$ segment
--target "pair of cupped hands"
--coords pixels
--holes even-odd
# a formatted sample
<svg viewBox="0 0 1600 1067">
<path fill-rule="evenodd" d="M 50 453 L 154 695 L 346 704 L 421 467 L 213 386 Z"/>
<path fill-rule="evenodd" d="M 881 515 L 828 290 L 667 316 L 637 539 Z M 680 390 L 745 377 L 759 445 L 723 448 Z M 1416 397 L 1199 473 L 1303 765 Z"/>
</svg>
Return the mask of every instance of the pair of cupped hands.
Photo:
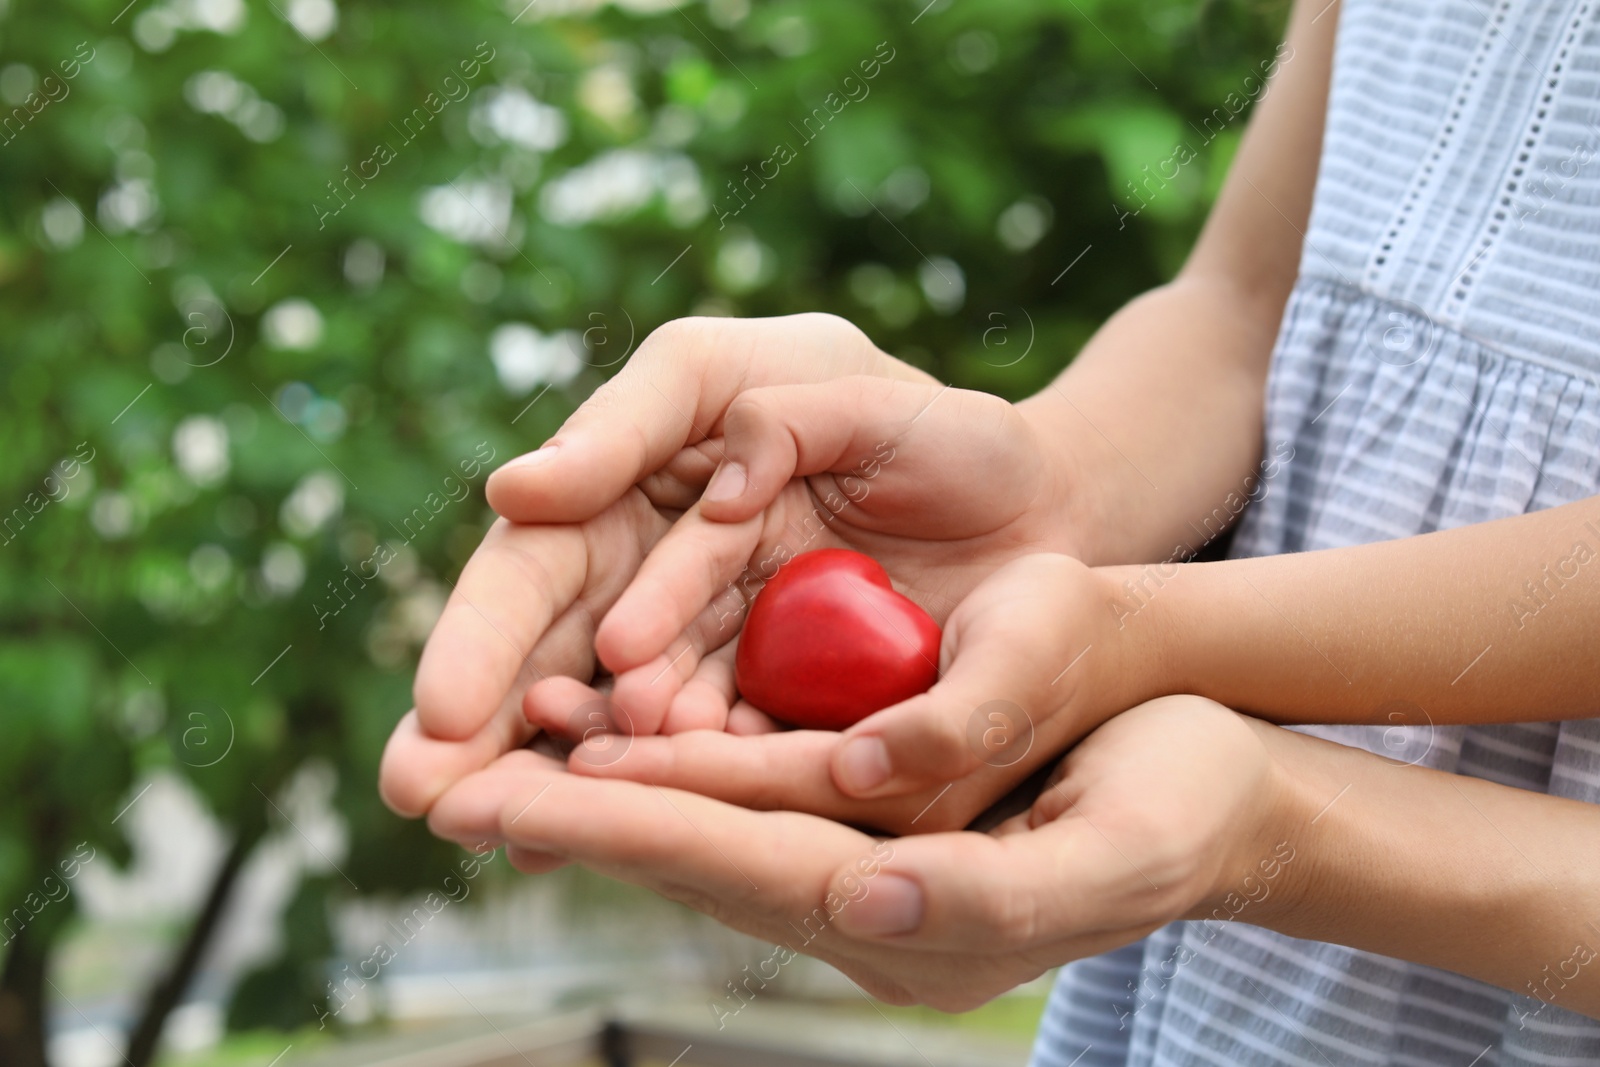
<svg viewBox="0 0 1600 1067">
<path fill-rule="evenodd" d="M 1275 775 L 1257 723 L 1195 696 L 1147 699 L 1148 666 L 1129 655 L 1110 605 L 1120 586 L 1076 557 L 1082 523 L 1093 521 L 1092 492 L 1016 406 L 987 394 L 951 389 L 877 350 L 856 327 L 827 315 L 764 320 L 682 320 L 659 329 L 543 448 L 500 467 L 486 487 L 499 519 L 465 568 L 420 659 L 411 711 L 399 723 L 384 753 L 380 788 L 388 805 L 464 846 L 505 845 L 511 864 L 530 875 L 573 863 L 653 889 L 749 934 L 826 960 L 881 999 L 963 1011 L 1074 958 L 1106 951 L 1181 917 L 1209 913 L 1234 879 L 1263 855 Z M 733 665 L 740 620 L 757 562 L 826 546 L 868 553 L 944 627 L 937 684 L 841 733 L 785 729 L 737 696 Z M 983 832 L 963 829 L 1032 775 L 1050 775 L 1032 805 Z"/>
</svg>

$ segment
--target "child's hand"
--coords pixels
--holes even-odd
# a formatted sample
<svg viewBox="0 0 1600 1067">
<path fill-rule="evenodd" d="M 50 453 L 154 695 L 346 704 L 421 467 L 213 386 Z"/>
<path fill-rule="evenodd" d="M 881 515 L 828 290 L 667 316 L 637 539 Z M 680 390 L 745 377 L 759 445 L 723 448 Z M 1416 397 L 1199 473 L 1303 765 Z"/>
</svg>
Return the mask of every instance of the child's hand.
<svg viewBox="0 0 1600 1067">
<path fill-rule="evenodd" d="M 718 463 L 722 419 L 729 404 L 744 390 L 781 383 L 822 381 L 854 374 L 928 383 L 928 376 L 876 349 L 862 332 L 838 317 L 811 314 L 772 319 L 691 319 L 672 322 L 652 334 L 618 375 L 597 391 L 540 451 L 507 463 L 489 478 L 488 500 L 507 519 L 494 525 L 463 571 L 422 655 L 414 685 L 415 709 L 400 721 L 386 749 L 379 779 L 382 795 L 391 808 L 405 815 L 421 815 L 452 783 L 526 743 L 534 732 L 520 709 L 527 685 L 544 676 L 591 677 L 595 626 L 635 575 L 642 559 L 680 513 L 695 501 Z"/>
<path fill-rule="evenodd" d="M 603 748 L 579 747 L 569 763 L 580 774 L 633 780 L 684 789 L 749 807 L 801 811 L 904 834 L 961 828 L 1103 721 L 1142 700 L 1145 677 L 1112 603 L 1124 594 L 1106 576 L 1069 557 L 1036 553 L 1011 562 L 979 585 L 948 617 L 941 652 L 942 677 L 930 691 L 872 715 L 842 734 L 823 731 L 762 732 L 751 736 L 697 729 L 666 737 L 608 737 Z M 567 678 L 534 686 L 541 714 L 558 723 L 601 694 Z M 756 717 L 747 704 L 730 707 L 732 690 L 706 687 L 695 698 L 733 726 Z"/>
<path fill-rule="evenodd" d="M 786 559 L 817 548 L 842 547 L 863 551 L 881 562 L 899 589 L 942 621 L 980 580 L 1008 561 L 1028 552 L 1076 547 L 1067 491 L 1029 422 L 1011 404 L 988 394 L 879 378 L 847 377 L 820 384 L 748 390 L 731 404 L 723 421 L 719 471 L 704 495 L 654 547 L 596 632 L 597 657 L 616 675 L 612 697 L 617 729 L 637 735 L 708 729 L 750 733 L 773 728 L 769 720 L 733 703 L 733 643 L 750 600 Z M 571 678 L 552 678 L 531 688 L 526 705 L 532 723 L 564 733 L 578 708 L 596 706 L 597 692 Z"/>
<path fill-rule="evenodd" d="M 691 793 L 577 776 L 528 752 L 515 752 L 446 793 L 429 821 L 436 833 L 467 844 L 506 842 L 511 863 L 531 874 L 569 860 L 677 899 L 781 948 L 772 962 L 781 967 L 792 950 L 823 958 L 884 1001 L 965 1011 L 1060 964 L 1122 945 L 1178 918 L 1261 921 L 1267 896 L 1293 898 L 1289 865 L 1300 819 L 1316 809 L 1296 803 L 1262 725 L 1204 699 L 1184 696 L 1159 699 L 1117 716 L 1078 745 L 1033 807 L 989 833 L 956 832 L 882 841 L 837 822 L 788 811 L 756 812 Z M 741 1002 L 730 995 L 723 1009 L 735 1013 Z"/>
</svg>

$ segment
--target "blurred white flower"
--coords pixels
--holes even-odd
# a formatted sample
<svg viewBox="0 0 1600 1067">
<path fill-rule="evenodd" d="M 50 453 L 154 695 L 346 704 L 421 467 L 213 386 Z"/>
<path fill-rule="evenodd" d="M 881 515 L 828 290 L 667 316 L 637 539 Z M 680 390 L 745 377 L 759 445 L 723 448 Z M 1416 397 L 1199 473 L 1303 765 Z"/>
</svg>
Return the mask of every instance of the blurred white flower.
<svg viewBox="0 0 1600 1067">
<path fill-rule="evenodd" d="M 293 594 L 304 581 L 305 573 L 304 563 L 300 553 L 293 545 L 283 542 L 274 542 L 265 549 L 260 567 L 262 580 L 269 594 L 286 597 Z"/>
<path fill-rule="evenodd" d="M 1050 204 L 1041 197 L 1031 196 L 1013 203 L 1002 212 L 997 221 L 996 233 L 1001 243 L 1011 252 L 1022 252 L 1034 246 L 1050 228 L 1052 221 L 1052 210 Z"/>
<path fill-rule="evenodd" d="M 134 524 L 135 513 L 132 501 L 127 495 L 113 490 L 107 490 L 96 497 L 91 513 L 91 521 L 98 533 L 107 540 L 116 540 L 126 536 L 131 532 Z"/>
<path fill-rule="evenodd" d="M 265 142 L 275 139 L 286 125 L 283 113 L 276 105 L 262 99 L 254 88 L 224 71 L 208 70 L 196 73 L 185 82 L 184 95 L 191 107 L 202 113 L 223 115 L 251 140 Z"/>
<path fill-rule="evenodd" d="M 307 300 L 300 298 L 291 298 L 274 305 L 263 314 L 261 321 L 262 332 L 268 344 L 277 349 L 304 350 L 313 348 L 320 342 L 323 332 L 323 319 L 317 308 Z"/>
<path fill-rule="evenodd" d="M 343 502 L 343 487 L 337 475 L 326 471 L 317 471 L 304 476 L 280 507 L 280 523 L 287 532 L 296 537 L 308 537 L 317 532 L 341 510 Z"/>
<path fill-rule="evenodd" d="M 285 125 L 284 113 L 275 104 L 257 98 L 246 101 L 233 110 L 229 116 L 247 138 L 258 143 L 270 142 L 280 135 Z"/>
<path fill-rule="evenodd" d="M 245 25 L 247 14 L 243 0 L 179 0 L 172 6 L 185 28 L 202 29 L 221 34 L 235 34 Z"/>
<path fill-rule="evenodd" d="M 138 43 L 149 52 L 162 52 L 172 45 L 179 30 L 200 30 L 229 35 L 239 32 L 247 21 L 247 10 L 242 0 L 169 0 L 164 4 L 156 4 L 142 11 L 133 21 L 133 34 Z"/>
<path fill-rule="evenodd" d="M 447 601 L 447 590 L 436 582 L 425 581 L 399 598 L 398 622 L 411 642 L 419 645 L 424 642 L 441 616 Z"/>
<path fill-rule="evenodd" d="M 40 222 L 45 236 L 55 248 L 64 249 L 75 246 L 81 239 L 83 232 L 83 217 L 81 211 L 73 201 L 59 196 L 45 205 L 41 212 Z"/>
<path fill-rule="evenodd" d="M 931 187 L 931 182 L 927 172 L 913 164 L 897 168 L 882 183 L 883 198 L 892 211 L 897 214 L 908 213 L 922 204 L 928 197 Z"/>
<path fill-rule="evenodd" d="M 951 59 L 957 68 L 968 74 L 979 74 L 993 67 L 999 56 L 998 40 L 993 33 L 986 30 L 970 30 L 956 38 L 951 47 Z"/>
<path fill-rule="evenodd" d="M 660 158 L 657 181 L 664 199 L 668 217 L 675 224 L 682 227 L 691 226 L 704 217 L 710 206 L 699 171 L 690 157 L 674 154 Z"/>
<path fill-rule="evenodd" d="M 423 221 L 436 231 L 463 243 L 486 245 L 504 243 L 509 240 L 508 228 L 511 220 L 512 196 L 510 187 L 502 181 L 461 181 L 424 190 L 419 203 L 419 213 Z"/>
<path fill-rule="evenodd" d="M 23 63 L 11 63 L 0 70 L 0 100 L 12 107 L 20 106 L 35 89 L 37 79 L 33 68 Z"/>
<path fill-rule="evenodd" d="M 361 288 L 367 288 L 377 284 L 383 277 L 385 266 L 385 253 L 381 246 L 367 238 L 358 238 L 347 248 L 343 261 L 344 275 L 351 285 Z"/>
<path fill-rule="evenodd" d="M 288 20 L 295 29 L 308 40 L 315 41 L 323 40 L 337 27 L 338 11 L 332 0 L 289 0 L 285 13 Z"/>
<path fill-rule="evenodd" d="M 576 226 L 598 219 L 620 217 L 636 210 L 649 202 L 656 189 L 655 161 L 650 154 L 632 149 L 617 149 L 605 153 L 547 182 L 541 192 L 541 211 L 547 219 L 560 225 Z"/>
<path fill-rule="evenodd" d="M 227 72 L 209 70 L 196 73 L 185 82 L 184 96 L 193 108 L 201 112 L 223 114 L 238 105 L 247 87 Z"/>
<path fill-rule="evenodd" d="M 170 11 L 164 7 L 157 6 L 142 11 L 135 17 L 132 27 L 133 36 L 139 45 L 148 52 L 159 53 L 169 48 L 175 39 L 180 20 Z"/>
<path fill-rule="evenodd" d="M 173 434 L 172 447 L 178 467 L 191 482 L 200 487 L 215 485 L 225 477 L 230 467 L 228 452 L 228 434 L 225 424 L 218 418 L 195 414 L 186 418 L 179 423 Z"/>
<path fill-rule="evenodd" d="M 490 355 L 498 377 L 505 389 L 514 396 L 524 395 L 538 385 L 547 384 L 561 385 L 570 381 L 582 368 L 583 340 L 576 331 L 562 331 L 546 336 L 526 323 L 506 323 L 497 328 L 490 338 Z"/>
<path fill-rule="evenodd" d="M 534 151 L 548 151 L 564 143 L 568 134 L 567 120 L 559 108 L 540 102 L 518 86 L 494 86 L 485 90 L 472 115 L 471 126 L 473 134 L 480 142 L 491 144 L 498 142 L 512 143 Z"/>
<path fill-rule="evenodd" d="M 800 15 L 787 15 L 774 20 L 769 26 L 767 34 L 767 43 L 774 52 L 783 57 L 790 58 L 802 55 L 811 50 L 814 40 L 811 25 Z"/>
<path fill-rule="evenodd" d="M 98 213 L 106 229 L 110 232 L 121 232 L 144 227 L 154 219 L 158 208 L 158 202 L 153 185 L 145 179 L 130 179 L 117 182 L 102 195 L 98 207 Z"/>
<path fill-rule="evenodd" d="M 624 120 L 633 114 L 639 104 L 628 72 L 617 64 L 603 64 L 590 69 L 581 80 L 577 94 L 579 103 L 588 111 L 604 121 L 614 124 Z"/>
<path fill-rule="evenodd" d="M 747 233 L 734 233 L 719 249 L 714 268 L 717 279 L 729 291 L 739 293 L 754 289 L 765 283 L 775 274 L 776 256 L 769 248 Z"/>
<path fill-rule="evenodd" d="M 191 577 L 200 588 L 207 591 L 213 591 L 223 586 L 232 574 L 233 566 L 231 557 L 225 548 L 219 545 L 207 543 L 199 546 L 189 555 L 188 566 Z"/>
<path fill-rule="evenodd" d="M 957 263 L 947 257 L 935 256 L 921 264 L 918 271 L 919 282 L 930 307 L 942 314 L 949 314 L 960 308 L 965 299 L 965 281 L 963 272 Z"/>
</svg>

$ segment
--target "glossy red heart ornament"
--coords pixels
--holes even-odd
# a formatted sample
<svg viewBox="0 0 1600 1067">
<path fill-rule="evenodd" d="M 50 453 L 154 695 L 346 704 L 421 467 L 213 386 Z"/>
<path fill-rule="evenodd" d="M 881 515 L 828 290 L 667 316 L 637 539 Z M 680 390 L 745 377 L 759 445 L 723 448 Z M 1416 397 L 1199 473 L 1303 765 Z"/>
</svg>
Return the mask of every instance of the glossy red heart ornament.
<svg viewBox="0 0 1600 1067">
<path fill-rule="evenodd" d="M 822 549 L 801 554 L 781 566 L 756 596 L 742 628 L 736 659 L 736 683 L 743 698 L 775 718 L 803 728 L 842 730 L 872 713 L 928 690 L 937 679 L 941 631 L 935 620 L 916 604 L 893 589 L 884 568 L 867 555 L 842 549 Z"/>
</svg>

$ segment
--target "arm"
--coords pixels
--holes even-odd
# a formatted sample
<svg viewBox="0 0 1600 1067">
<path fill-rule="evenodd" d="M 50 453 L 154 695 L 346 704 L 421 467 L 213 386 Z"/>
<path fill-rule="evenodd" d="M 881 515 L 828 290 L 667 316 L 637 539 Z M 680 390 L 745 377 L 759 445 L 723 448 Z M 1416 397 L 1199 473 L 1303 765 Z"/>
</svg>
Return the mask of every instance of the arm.
<svg viewBox="0 0 1600 1067">
<path fill-rule="evenodd" d="M 1113 589 L 1108 636 L 1114 656 L 1131 655 L 1150 686 L 1142 696 L 1182 692 L 1198 694 L 1281 723 L 1335 722 L 1404 725 L 1552 720 L 1593 716 L 1600 708 L 1600 661 L 1595 658 L 1594 621 L 1600 617 L 1600 497 L 1570 505 L 1437 533 L 1355 547 L 1212 563 L 1105 569 Z"/>
<path fill-rule="evenodd" d="M 786 811 L 760 812 L 669 789 L 574 776 L 521 751 L 458 784 L 434 810 L 434 831 L 464 842 L 508 842 L 511 862 L 531 873 L 569 859 L 650 887 L 786 949 L 823 957 L 881 998 L 964 1011 L 1054 966 L 1130 942 L 1177 918 L 1196 920 L 1209 932 L 1237 922 L 1346 945 L 1461 973 L 1593 1017 L 1600 1017 L 1600 876 L 1593 845 L 1600 823 L 1596 807 L 1408 766 L 1245 718 L 1199 697 L 1154 700 L 1115 717 L 1073 749 L 1033 808 L 990 833 L 955 832 L 876 841 L 838 822 Z"/>
<path fill-rule="evenodd" d="M 1334 942 L 1460 973 L 1592 1017 L 1600 1017 L 1600 867 L 1593 844 L 1600 833 L 1600 807 L 1418 767 L 1397 766 L 1368 753 L 1256 723 L 1282 784 L 1274 839 L 1291 841 L 1295 856 L 1268 895 L 1239 918 L 1297 937 Z"/>
<path fill-rule="evenodd" d="M 1264 384 L 1271 350 L 1295 276 L 1316 179 L 1337 11 L 1313 3 L 1295 5 L 1276 71 L 1255 110 L 1218 199 L 1187 263 L 1172 282 L 1136 299 L 1106 323 L 1053 385 L 1019 406 L 1045 437 L 1050 454 L 1076 457 L 1071 494 L 1087 513 L 1073 525 L 1086 534 L 1081 558 L 1093 564 L 1171 559 L 1175 545 L 1198 549 L 1197 534 L 1186 520 L 1209 512 L 1252 473 L 1260 456 Z"/>
</svg>

